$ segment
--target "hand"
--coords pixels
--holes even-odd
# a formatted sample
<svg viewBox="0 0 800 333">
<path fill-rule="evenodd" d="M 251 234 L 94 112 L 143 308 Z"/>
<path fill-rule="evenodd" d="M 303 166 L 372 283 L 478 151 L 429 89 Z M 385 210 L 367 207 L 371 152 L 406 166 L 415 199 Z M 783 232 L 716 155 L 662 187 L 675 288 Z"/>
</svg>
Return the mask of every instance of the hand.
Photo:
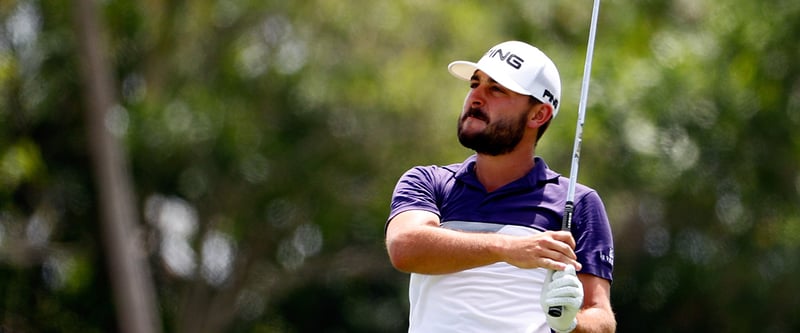
<svg viewBox="0 0 800 333">
<path fill-rule="evenodd" d="M 520 268 L 543 268 L 556 271 L 564 270 L 566 266 L 573 265 L 580 271 L 581 266 L 574 251 L 575 241 L 570 233 L 566 231 L 548 231 L 536 235 L 524 237 L 510 236 L 506 237 L 507 242 L 503 249 L 502 260 L 510 264 Z"/>
<path fill-rule="evenodd" d="M 577 321 L 576 316 L 581 307 L 583 300 L 583 288 L 581 283 L 576 274 L 575 268 L 569 264 L 564 271 L 556 271 L 550 270 L 545 280 L 541 298 L 541 306 L 546 315 L 546 319 L 549 326 L 558 333 L 571 332 L 577 325 Z M 549 314 L 550 307 L 562 307 L 561 316 L 555 317 Z"/>
</svg>

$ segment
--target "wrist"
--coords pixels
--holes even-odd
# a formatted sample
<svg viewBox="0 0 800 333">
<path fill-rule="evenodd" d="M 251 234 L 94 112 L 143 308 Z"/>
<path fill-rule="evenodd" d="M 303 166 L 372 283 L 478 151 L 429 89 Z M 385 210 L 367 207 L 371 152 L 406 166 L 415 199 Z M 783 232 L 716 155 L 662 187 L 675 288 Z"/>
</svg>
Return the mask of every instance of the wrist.
<svg viewBox="0 0 800 333">
<path fill-rule="evenodd" d="M 511 240 L 505 235 L 501 234 L 494 234 L 493 237 L 486 238 L 489 242 L 488 249 L 492 258 L 494 262 L 508 262 L 508 254 Z"/>
</svg>

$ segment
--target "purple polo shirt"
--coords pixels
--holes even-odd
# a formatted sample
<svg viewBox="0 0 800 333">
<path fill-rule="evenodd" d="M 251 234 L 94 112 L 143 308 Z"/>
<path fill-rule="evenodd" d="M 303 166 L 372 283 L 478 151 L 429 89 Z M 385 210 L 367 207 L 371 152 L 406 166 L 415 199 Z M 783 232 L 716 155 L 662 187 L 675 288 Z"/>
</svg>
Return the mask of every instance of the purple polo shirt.
<svg viewBox="0 0 800 333">
<path fill-rule="evenodd" d="M 474 168 L 476 156 L 472 155 L 463 162 L 445 166 L 418 166 L 407 171 L 396 184 L 392 199 L 389 221 L 401 212 L 412 210 L 424 210 L 439 215 L 442 225 L 449 221 L 489 223 L 530 227 L 541 231 L 561 229 L 568 186 L 568 179 L 549 169 L 543 159 L 535 157 L 535 166 L 527 175 L 488 194 L 475 175 Z M 602 200 L 594 190 L 578 183 L 575 190 L 574 210 L 572 232 L 577 244 L 575 251 L 579 261 L 583 267 L 580 273 L 588 273 L 611 281 L 613 268 L 613 241 L 609 222 Z"/>
</svg>

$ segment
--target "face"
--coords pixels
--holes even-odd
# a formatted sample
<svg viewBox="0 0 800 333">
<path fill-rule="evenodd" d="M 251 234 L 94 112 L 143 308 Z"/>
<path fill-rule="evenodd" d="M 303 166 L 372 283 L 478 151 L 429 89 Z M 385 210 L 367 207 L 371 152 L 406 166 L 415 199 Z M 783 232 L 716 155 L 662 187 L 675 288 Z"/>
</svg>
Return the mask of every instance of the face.
<svg viewBox="0 0 800 333">
<path fill-rule="evenodd" d="M 458 122 L 458 135 L 459 141 L 463 146 L 479 153 L 494 156 L 502 155 L 511 152 L 523 139 L 526 129 L 531 105 L 529 96 L 516 93 L 504 87 L 479 70 L 475 72 L 470 82 L 470 90 L 464 103 L 464 107 Z"/>
</svg>

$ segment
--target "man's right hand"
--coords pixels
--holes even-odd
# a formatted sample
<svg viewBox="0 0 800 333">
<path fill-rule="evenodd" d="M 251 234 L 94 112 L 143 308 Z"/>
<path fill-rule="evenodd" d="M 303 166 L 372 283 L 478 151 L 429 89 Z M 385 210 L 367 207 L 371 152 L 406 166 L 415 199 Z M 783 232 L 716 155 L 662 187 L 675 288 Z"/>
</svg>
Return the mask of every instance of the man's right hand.
<svg viewBox="0 0 800 333">
<path fill-rule="evenodd" d="M 570 232 L 565 231 L 548 231 L 536 235 L 520 237 L 518 236 L 511 236 L 507 237 L 503 250 L 504 256 L 504 261 L 512 265 L 522 268 L 542 268 L 559 271 L 563 270 L 568 266 L 578 267 L 579 271 L 581 267 L 574 252 L 575 242 Z"/>
</svg>

